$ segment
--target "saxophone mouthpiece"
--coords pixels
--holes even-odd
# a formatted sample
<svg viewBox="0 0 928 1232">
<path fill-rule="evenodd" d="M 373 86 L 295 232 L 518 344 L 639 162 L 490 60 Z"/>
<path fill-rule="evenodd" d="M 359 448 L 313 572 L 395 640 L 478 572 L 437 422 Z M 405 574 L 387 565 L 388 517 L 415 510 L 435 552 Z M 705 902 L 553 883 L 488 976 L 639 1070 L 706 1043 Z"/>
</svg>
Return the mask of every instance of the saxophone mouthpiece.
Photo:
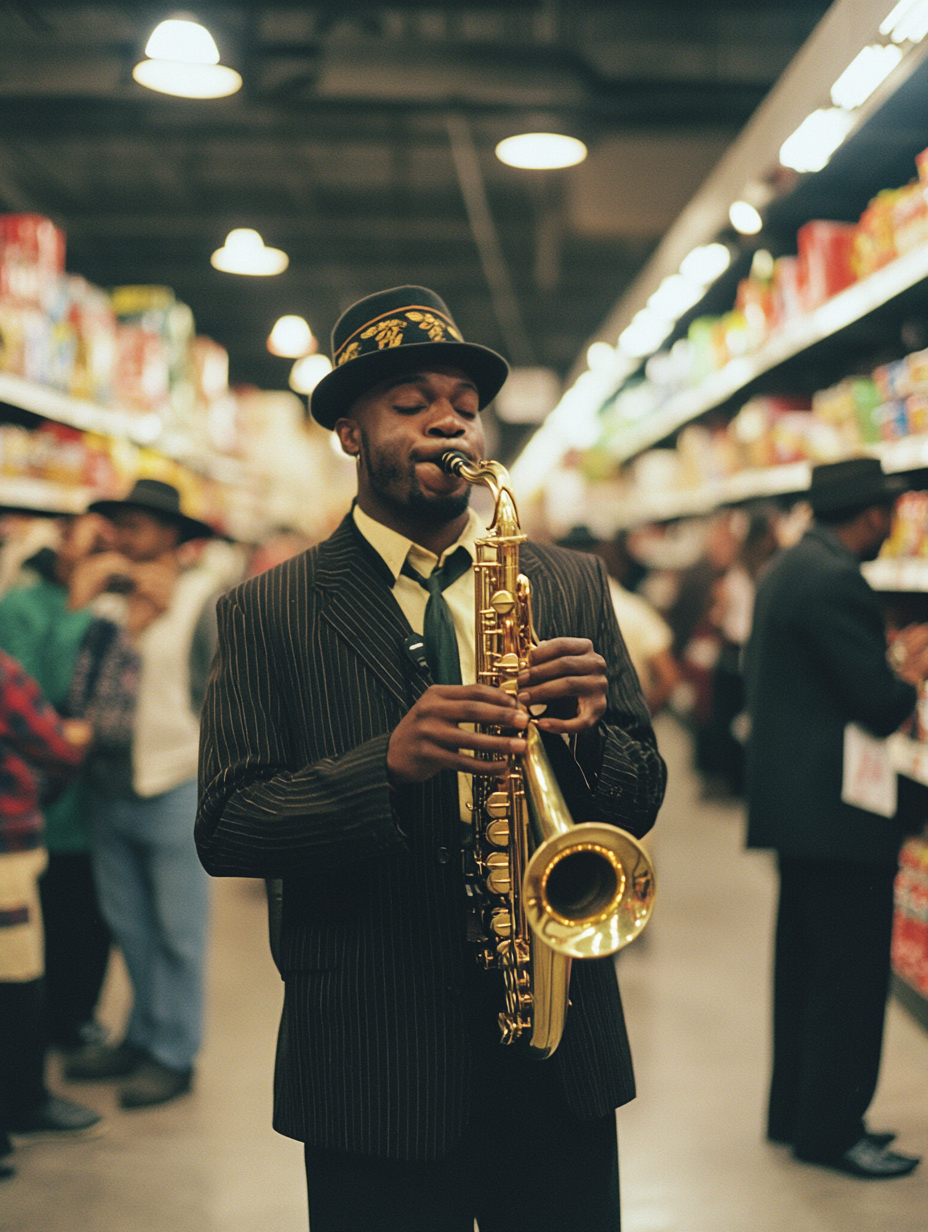
<svg viewBox="0 0 928 1232">
<path fill-rule="evenodd" d="M 470 465 L 470 460 L 466 455 L 459 451 L 449 450 L 442 454 L 440 461 L 440 465 L 446 473 L 459 476 L 462 465 Z"/>
</svg>

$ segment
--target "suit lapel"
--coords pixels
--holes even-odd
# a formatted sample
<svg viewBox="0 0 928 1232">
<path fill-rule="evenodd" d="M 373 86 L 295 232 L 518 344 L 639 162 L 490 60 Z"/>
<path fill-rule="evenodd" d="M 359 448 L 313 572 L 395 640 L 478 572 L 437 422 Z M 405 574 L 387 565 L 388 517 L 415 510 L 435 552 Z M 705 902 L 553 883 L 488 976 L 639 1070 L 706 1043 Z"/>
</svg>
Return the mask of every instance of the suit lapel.
<svg viewBox="0 0 928 1232">
<path fill-rule="evenodd" d="M 404 644 L 413 631 L 392 593 L 389 571 L 355 526 L 350 513 L 329 540 L 320 546 L 317 584 L 324 592 L 322 615 L 404 708 L 413 704 L 432 682 L 430 675 L 417 668 L 405 653 Z"/>
</svg>

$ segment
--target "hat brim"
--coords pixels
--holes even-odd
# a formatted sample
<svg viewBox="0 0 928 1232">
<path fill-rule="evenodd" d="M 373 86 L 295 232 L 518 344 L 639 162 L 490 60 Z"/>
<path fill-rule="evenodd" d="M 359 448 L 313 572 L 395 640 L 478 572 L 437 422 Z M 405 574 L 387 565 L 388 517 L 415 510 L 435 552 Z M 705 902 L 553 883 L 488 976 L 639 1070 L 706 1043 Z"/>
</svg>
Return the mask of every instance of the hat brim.
<svg viewBox="0 0 928 1232">
<path fill-rule="evenodd" d="M 834 512 L 865 506 L 869 503 L 878 504 L 891 501 L 909 489 L 910 485 L 901 473 L 888 475 L 875 475 L 872 479 L 842 482 L 833 484 L 823 484 L 820 490 L 811 489 L 807 495 L 814 514 Z"/>
<path fill-rule="evenodd" d="M 499 391 L 509 375 L 509 366 L 505 359 L 491 349 L 478 344 L 463 342 L 428 342 L 404 344 L 400 347 L 361 355 L 329 373 L 313 390 L 310 403 L 313 418 L 324 427 L 331 430 L 339 418 L 346 415 L 354 401 L 384 379 L 406 372 L 412 373 L 429 364 L 460 369 L 468 374 L 477 385 L 481 411 L 489 404 Z"/>
<path fill-rule="evenodd" d="M 88 505 L 87 512 L 97 513 L 106 518 L 111 518 L 122 509 L 137 509 L 159 519 L 177 525 L 181 533 L 179 541 L 181 543 L 200 538 L 216 538 L 219 532 L 207 524 L 196 519 L 142 502 L 129 500 L 100 500 Z"/>
</svg>

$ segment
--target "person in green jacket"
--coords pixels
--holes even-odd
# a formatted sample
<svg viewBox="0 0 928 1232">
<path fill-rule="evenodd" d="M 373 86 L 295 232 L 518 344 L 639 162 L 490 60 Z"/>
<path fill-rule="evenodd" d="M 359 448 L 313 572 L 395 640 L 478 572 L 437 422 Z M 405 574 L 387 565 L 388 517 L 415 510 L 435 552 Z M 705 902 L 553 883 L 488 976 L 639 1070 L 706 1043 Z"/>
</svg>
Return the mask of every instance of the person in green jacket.
<svg viewBox="0 0 928 1232">
<path fill-rule="evenodd" d="M 110 949 L 110 934 L 99 910 L 92 872 L 88 776 L 86 770 L 45 809 L 45 836 L 49 864 L 40 884 L 45 933 L 46 990 L 49 1044 L 67 1052 L 102 1040 L 104 1034 L 93 1018 L 105 975 Z M 78 563 L 108 547 L 112 528 L 103 518 L 90 513 L 66 522 L 58 552 L 43 549 L 25 565 L 21 582 L 0 598 L 0 648 L 13 656 L 38 683 L 45 696 L 58 711 L 65 712 L 77 660 L 94 615 L 90 607 L 71 608 L 68 583 Z"/>
</svg>

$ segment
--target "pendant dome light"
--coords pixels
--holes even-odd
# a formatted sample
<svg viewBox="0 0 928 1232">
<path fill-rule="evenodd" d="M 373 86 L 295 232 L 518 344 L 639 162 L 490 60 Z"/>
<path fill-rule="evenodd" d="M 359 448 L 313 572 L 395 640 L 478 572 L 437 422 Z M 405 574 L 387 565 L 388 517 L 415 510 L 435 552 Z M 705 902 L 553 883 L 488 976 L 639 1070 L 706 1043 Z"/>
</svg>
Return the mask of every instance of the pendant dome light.
<svg viewBox="0 0 928 1232">
<path fill-rule="evenodd" d="M 242 78 L 234 69 L 221 65 L 219 51 L 211 34 L 204 26 L 188 17 L 178 17 L 163 21 L 155 28 L 146 45 L 145 53 L 148 58 L 133 67 L 133 78 L 140 84 L 155 91 L 178 97 L 205 99 L 225 97 L 237 92 L 242 87 Z"/>
<path fill-rule="evenodd" d="M 214 268 L 229 273 L 252 276 L 272 276 L 283 272 L 289 264 L 289 256 L 278 248 L 266 247 L 260 233 L 250 228 L 236 228 L 227 235 L 224 246 L 213 253 L 210 259 Z"/>
</svg>

